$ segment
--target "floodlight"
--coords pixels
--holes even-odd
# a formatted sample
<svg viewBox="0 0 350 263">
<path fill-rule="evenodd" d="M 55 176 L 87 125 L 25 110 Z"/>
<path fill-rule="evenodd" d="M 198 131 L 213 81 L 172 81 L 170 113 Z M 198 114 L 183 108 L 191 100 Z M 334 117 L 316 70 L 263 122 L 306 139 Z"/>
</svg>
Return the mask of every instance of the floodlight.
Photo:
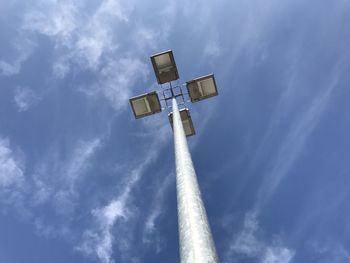
<svg viewBox="0 0 350 263">
<path fill-rule="evenodd" d="M 196 102 L 210 97 L 218 95 L 215 79 L 213 74 L 211 74 L 186 82 L 187 89 L 192 102 Z"/>
<path fill-rule="evenodd" d="M 174 80 L 177 80 L 179 77 L 178 73 L 173 54 L 171 50 L 156 54 L 152 56 L 151 55 L 151 60 L 157 80 L 159 84 L 163 84 Z"/>
<path fill-rule="evenodd" d="M 169 121 L 174 132 L 174 141 L 176 173 L 177 182 L 176 187 L 178 218 L 180 257 L 180 262 L 192 262 L 196 261 L 200 262 L 209 261 L 215 263 L 219 262 L 204 205 L 201 195 L 196 175 L 186 137 L 195 135 L 195 131 L 190 113 L 188 109 L 184 108 L 179 111 L 178 104 L 183 105 L 187 99 L 187 93 L 183 92 L 183 85 L 172 85 L 172 81 L 179 79 L 179 76 L 172 51 L 168 50 L 151 56 L 151 60 L 156 77 L 159 84 L 169 83 L 170 88 L 162 90 L 162 105 L 169 109 L 171 106 L 173 111 L 168 114 Z M 194 102 L 218 95 L 216 84 L 213 74 L 187 81 L 188 96 Z M 151 115 L 162 110 L 159 97 L 156 92 L 151 92 L 130 99 L 131 106 L 136 119 Z M 170 99 L 172 106 L 167 103 Z"/>
<path fill-rule="evenodd" d="M 142 95 L 131 98 L 130 101 L 131 106 L 136 119 L 140 118 L 160 112 L 161 112 L 161 107 L 160 102 L 158 96 L 156 92 L 150 92 L 152 93 L 147 93 Z"/>
<path fill-rule="evenodd" d="M 187 137 L 190 136 L 195 135 L 195 132 L 192 120 L 188 109 L 187 108 L 183 108 L 185 109 L 180 110 L 180 115 L 182 123 L 184 128 L 185 134 Z M 173 114 L 172 112 L 168 114 L 168 116 L 172 129 L 173 127 Z"/>
</svg>

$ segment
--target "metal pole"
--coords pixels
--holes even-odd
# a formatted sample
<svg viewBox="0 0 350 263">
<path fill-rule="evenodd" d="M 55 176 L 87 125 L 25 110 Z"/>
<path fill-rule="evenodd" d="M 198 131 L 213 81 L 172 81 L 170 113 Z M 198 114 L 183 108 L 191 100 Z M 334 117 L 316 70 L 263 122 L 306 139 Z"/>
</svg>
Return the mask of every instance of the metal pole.
<svg viewBox="0 0 350 263">
<path fill-rule="evenodd" d="M 172 98 L 173 118 L 173 122 L 176 164 L 176 176 L 177 198 L 180 255 L 181 263 L 217 263 L 219 262 L 207 217 L 204 205 L 202 200 L 196 175 L 193 165 L 177 104 L 176 99 Z"/>
</svg>

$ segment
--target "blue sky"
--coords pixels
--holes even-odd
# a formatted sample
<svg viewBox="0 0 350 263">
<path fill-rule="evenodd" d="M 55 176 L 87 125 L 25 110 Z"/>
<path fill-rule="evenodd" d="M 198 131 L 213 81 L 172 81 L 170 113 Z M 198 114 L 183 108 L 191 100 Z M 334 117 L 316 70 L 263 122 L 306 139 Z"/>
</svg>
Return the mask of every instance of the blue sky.
<svg viewBox="0 0 350 263">
<path fill-rule="evenodd" d="M 349 98 L 350 66 L 350 0 L 317 1 L 289 0 L 183 1 L 106 0 L 96 1 L 36 0 L 26 1 L 12 0 L 0 2 L 0 263 L 81 262 L 179 262 L 176 209 L 175 174 L 172 132 L 165 113 L 136 121 L 129 106 L 128 97 L 161 88 L 156 83 L 149 56 L 160 51 L 173 49 L 182 82 L 214 72 L 220 96 L 189 106 L 197 135 L 188 139 L 219 256 L 222 262 L 260 262 L 264 263 L 315 262 L 350 262 L 349 162 L 350 140 Z"/>
</svg>

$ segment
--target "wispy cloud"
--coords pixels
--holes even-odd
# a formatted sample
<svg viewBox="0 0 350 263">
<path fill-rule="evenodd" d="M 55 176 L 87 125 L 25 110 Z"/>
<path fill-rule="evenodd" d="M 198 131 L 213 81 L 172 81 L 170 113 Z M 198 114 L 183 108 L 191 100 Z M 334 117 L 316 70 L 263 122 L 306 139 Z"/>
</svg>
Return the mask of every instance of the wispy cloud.
<svg viewBox="0 0 350 263">
<path fill-rule="evenodd" d="M 243 226 L 240 232 L 236 235 L 234 237 L 230 244 L 227 252 L 225 256 L 225 262 L 236 262 L 237 257 L 242 256 L 252 259 L 256 259 L 257 262 L 268 263 L 287 263 L 291 262 L 295 254 L 293 250 L 286 247 L 282 245 L 281 237 L 274 237 L 272 241 L 268 241 L 263 239 L 262 230 L 258 223 L 257 217 L 257 213 L 253 211 L 247 213 L 244 219 Z"/>
<path fill-rule="evenodd" d="M 14 92 L 14 101 L 17 107 L 20 112 L 26 111 L 41 98 L 38 97 L 33 90 L 27 87 L 17 87 Z"/>
<path fill-rule="evenodd" d="M 26 30 L 39 33 L 47 36 L 53 39 L 56 44 L 56 51 L 65 54 L 64 58 L 57 61 L 56 68 L 59 77 L 63 77 L 72 63 L 79 66 L 80 69 L 88 69 L 97 70 L 101 63 L 103 55 L 112 53 L 118 48 L 118 44 L 114 40 L 116 25 L 127 22 L 132 8 L 128 2 L 116 0 L 105 0 L 100 3 L 95 12 L 88 12 L 89 4 L 78 1 L 73 2 L 69 1 L 51 1 L 47 2 L 39 1 L 35 4 L 36 8 L 25 15 L 24 28 Z M 80 12 L 86 9 L 86 13 Z"/>
<path fill-rule="evenodd" d="M 24 36 L 26 35 L 24 33 L 22 36 L 18 36 L 16 40 L 15 38 L 14 44 L 14 48 L 16 51 L 16 57 L 10 62 L 2 60 L 0 60 L 0 75 L 6 76 L 10 76 L 15 75 L 20 73 L 22 66 L 23 63 L 29 58 L 33 51 L 35 46 L 33 42 Z"/>
<path fill-rule="evenodd" d="M 31 10 L 25 15 L 24 20 L 23 28 L 29 30 L 35 31 L 42 34 L 49 36 L 58 37 L 59 41 L 68 41 L 72 34 L 72 32 L 77 28 L 78 2 L 60 1 L 35 1 L 32 5 L 36 7 Z"/>
<path fill-rule="evenodd" d="M 121 198 L 117 200 L 113 200 L 108 204 L 101 208 L 97 208 L 92 211 L 92 215 L 95 217 L 97 225 L 98 225 L 97 230 L 86 230 L 83 234 L 83 242 L 77 249 L 87 254 L 92 255 L 97 255 L 101 262 L 106 263 L 115 262 L 112 258 L 112 248 L 114 240 L 114 236 L 112 230 L 118 219 L 123 220 L 128 220 L 128 212 L 125 201 Z"/>
<path fill-rule="evenodd" d="M 79 198 L 77 183 L 83 179 L 81 178 L 89 167 L 91 167 L 91 159 L 102 144 L 101 138 L 96 138 L 89 141 L 78 141 L 73 147 L 67 159 L 62 160 L 58 153 L 59 149 L 51 149 L 50 153 L 47 160 L 43 160 L 43 163 L 39 165 L 36 172 L 33 177 L 34 188 L 33 203 L 39 205 L 49 202 L 54 206 L 56 213 L 57 213 L 63 216 L 73 215 L 72 214 Z"/>
<path fill-rule="evenodd" d="M 268 248 L 265 253 L 262 262 L 265 263 L 287 263 L 291 262 L 294 256 L 294 252 L 286 248 L 282 247 L 271 247 L 273 248 Z"/>
<path fill-rule="evenodd" d="M 14 75 L 19 73 L 21 68 L 21 64 L 26 60 L 27 56 L 28 55 L 19 55 L 19 57 L 15 59 L 15 61 L 11 63 L 6 62 L 4 61 L 0 61 L 0 73 L 5 76 L 7 76 Z"/>
<path fill-rule="evenodd" d="M 309 244 L 311 244 L 311 250 L 317 254 L 315 255 L 318 255 L 320 259 L 320 263 L 332 262 L 336 263 L 349 262 L 350 260 L 350 251 L 342 244 L 337 241 L 332 241 L 332 242 L 322 240 L 324 241 L 313 241 Z"/>
<path fill-rule="evenodd" d="M 332 92 L 337 86 L 339 78 L 338 68 L 331 78 L 330 82 L 327 87 L 320 91 L 319 95 L 312 101 L 310 105 L 301 116 L 298 117 L 292 125 L 284 140 L 275 156 L 272 160 L 272 167 L 267 171 L 262 184 L 258 192 L 255 207 L 256 209 L 260 209 L 262 205 L 270 199 L 283 179 L 287 176 L 289 170 L 301 155 L 307 140 L 321 120 L 322 115 L 326 109 L 330 100 Z"/>
<path fill-rule="evenodd" d="M 131 96 L 132 87 L 139 81 L 146 78 L 149 71 L 148 67 L 142 62 L 136 58 L 124 58 L 117 60 L 110 60 L 106 66 L 101 70 L 101 77 L 98 83 L 99 88 L 98 86 L 93 87 L 95 91 L 102 90 L 104 95 L 111 103 L 112 107 L 118 110 L 125 106 Z"/>
<path fill-rule="evenodd" d="M 125 258 L 129 261 L 135 256 L 134 254 L 130 255 L 130 247 L 134 237 L 133 233 L 137 219 L 138 210 L 133 203 L 132 191 L 138 183 L 148 167 L 157 157 L 160 152 L 156 149 L 160 148 L 159 142 L 155 142 L 148 151 L 150 153 L 143 162 L 139 164 L 136 168 L 127 173 L 124 182 L 120 182 L 123 190 L 118 193 L 116 197 L 112 198 L 106 205 L 92 209 L 91 214 L 95 217 L 91 227 L 84 231 L 81 243 L 75 247 L 76 249 L 88 255 L 97 257 L 102 263 L 110 263 L 115 262 L 113 258 L 113 254 L 118 251 L 120 255 L 114 255 L 118 258 Z M 112 251 L 114 246 L 116 246 L 117 251 Z"/>
<path fill-rule="evenodd" d="M 141 30 L 129 30 L 130 38 L 135 40 L 134 53 L 120 51 L 121 41 L 118 34 L 123 34 L 124 27 L 128 27 L 129 19 L 134 7 L 132 2 L 117 0 L 105 0 L 100 3 L 91 11 L 88 3 L 65 1 L 35 2 L 36 9 L 28 12 L 25 16 L 23 29 L 29 32 L 42 34 L 52 39 L 55 44 L 55 48 L 52 71 L 56 78 L 64 78 L 71 73 L 88 72 L 94 77 L 87 82 L 83 81 L 75 85 L 78 89 L 86 94 L 95 96 L 101 94 L 108 100 L 114 109 L 119 110 L 125 105 L 135 84 L 145 80 L 149 72 L 148 65 L 138 58 L 138 54 L 151 42 L 153 46 L 157 42 L 152 31 L 145 27 Z"/>
<path fill-rule="evenodd" d="M 258 224 L 255 213 L 248 213 L 244 220 L 243 227 L 240 233 L 236 237 L 233 242 L 230 246 L 230 253 L 237 253 L 246 255 L 250 257 L 256 257 L 260 255 L 263 248 L 261 243 L 257 240 L 256 236 L 258 229 Z"/>
<path fill-rule="evenodd" d="M 68 236 L 68 240 L 73 237 L 72 232 L 69 236 L 70 221 L 74 214 L 80 199 L 77 183 L 85 181 L 83 177 L 92 163 L 92 158 L 102 143 L 99 138 L 88 141 L 80 141 L 74 146 L 67 160 L 62 160 L 58 150 L 53 147 L 49 150 L 46 158 L 41 159 L 34 171 L 27 171 L 24 164 L 25 156 L 20 149 L 13 150 L 8 139 L 0 138 L 0 191 L 1 201 L 4 209 L 15 213 L 33 222 L 38 234 L 52 237 L 59 236 Z M 50 214 L 39 212 L 43 209 L 50 209 L 55 216 L 55 220 L 50 219 Z"/>
<path fill-rule="evenodd" d="M 227 257 L 233 259 L 235 254 L 242 254 L 254 258 L 258 258 L 262 260 L 261 262 L 291 262 L 295 252 L 280 245 L 276 245 L 272 243 L 268 243 L 257 237 L 260 230 L 257 219 L 263 208 L 275 193 L 281 183 L 285 178 L 292 167 L 301 155 L 307 140 L 314 130 L 320 121 L 323 113 L 326 109 L 331 98 L 331 94 L 336 87 L 338 82 L 338 70 L 332 77 L 330 82 L 319 94 L 299 117 L 291 124 L 290 129 L 276 154 L 271 156 L 271 167 L 264 174 L 263 180 L 259 188 L 252 211 L 247 213 L 244 222 L 243 228 L 231 242 L 230 249 L 231 257 Z M 281 117 L 279 112 L 273 119 L 264 137 L 261 145 L 254 159 L 255 161 L 265 153 L 267 142 L 271 140 L 271 136 L 275 136 L 274 131 L 278 126 Z M 281 99 L 277 111 L 282 112 L 289 106 L 286 102 L 288 96 L 292 90 L 287 89 Z"/>
<path fill-rule="evenodd" d="M 222 52 L 222 49 L 217 42 L 213 41 L 208 43 L 207 44 L 204 49 L 204 55 L 206 59 L 211 59 L 216 58 L 220 56 Z"/>
<path fill-rule="evenodd" d="M 159 253 L 164 245 L 161 235 L 158 231 L 157 225 L 157 220 L 161 215 L 164 210 L 164 202 L 161 200 L 165 200 L 165 196 L 168 191 L 171 184 L 175 179 L 175 175 L 171 174 L 165 177 L 161 183 L 156 189 L 158 189 L 155 194 L 153 198 L 153 202 L 151 206 L 150 212 L 145 221 L 145 224 L 143 232 L 143 244 L 150 245 L 155 248 L 156 252 Z"/>
<path fill-rule="evenodd" d="M 22 152 L 18 147 L 14 148 L 11 144 L 9 139 L 0 136 L 0 203 L 2 207 L 1 212 L 3 212 L 15 210 L 21 218 L 28 218 L 32 215 L 26 206 L 25 190 L 26 192 L 26 178 L 25 173 L 26 169 L 25 164 L 25 157 Z"/>
<path fill-rule="evenodd" d="M 141 21 L 137 23 L 130 21 L 134 6 L 133 1 L 107 0 L 93 3 L 94 9 L 85 1 L 48 1 L 36 0 L 27 9 L 23 16 L 22 33 L 29 39 L 37 40 L 39 36 L 53 44 L 51 53 L 48 59 L 52 66 L 52 75 L 46 77 L 52 81 L 61 81 L 65 78 L 74 75 L 72 86 L 93 100 L 98 96 L 104 97 L 117 112 L 124 109 L 134 87 L 138 83 L 145 82 L 151 67 L 138 57 L 145 52 L 145 48 L 152 49 L 165 37 L 170 23 L 162 23 L 162 30 L 152 30 Z M 116 193 L 107 200 L 93 197 L 94 203 L 82 208 L 80 187 L 85 181 L 84 177 L 93 163 L 96 152 L 103 144 L 101 137 L 89 140 L 78 139 L 69 146 L 62 146 L 61 141 L 55 141 L 47 147 L 46 151 L 36 162 L 31 164 L 32 170 L 26 176 L 24 190 L 19 192 L 22 199 L 17 203 L 27 207 L 38 234 L 48 237 L 64 237 L 73 242 L 78 250 L 103 262 L 113 262 L 113 256 L 124 258 L 129 262 L 136 255 L 131 255 L 130 247 L 134 237 L 139 209 L 135 205 L 131 192 L 138 184 L 142 175 L 158 155 L 162 143 L 164 144 L 164 134 L 171 131 L 167 125 L 164 129 L 160 129 L 158 141 L 148 151 L 147 159 L 132 170 L 129 166 L 122 171 L 126 175 L 116 187 Z M 27 111 L 38 99 L 34 91 L 26 87 L 18 87 L 15 91 L 14 101 L 19 111 Z M 28 58 L 27 54 L 11 66 L 0 62 L 0 73 L 9 75 L 20 72 L 20 65 Z M 90 215 L 78 230 L 71 228 L 81 209 Z M 160 11 L 163 22 L 176 17 L 172 10 Z M 160 208 L 154 207 L 154 212 L 148 220 L 150 228 L 160 213 Z M 80 74 L 88 73 L 91 78 L 87 80 L 83 78 L 76 82 Z M 53 213 L 43 213 L 42 210 L 48 210 Z M 127 41 L 123 41 L 127 30 Z M 159 123 L 151 127 L 160 127 Z M 130 42 L 132 47 L 126 47 Z M 148 125 L 146 120 L 143 124 Z"/>
<path fill-rule="evenodd" d="M 11 149 L 9 140 L 5 138 L 0 137 L 0 192 L 8 187 L 19 186 L 23 183 L 24 177 L 24 164 L 20 157 Z"/>
</svg>

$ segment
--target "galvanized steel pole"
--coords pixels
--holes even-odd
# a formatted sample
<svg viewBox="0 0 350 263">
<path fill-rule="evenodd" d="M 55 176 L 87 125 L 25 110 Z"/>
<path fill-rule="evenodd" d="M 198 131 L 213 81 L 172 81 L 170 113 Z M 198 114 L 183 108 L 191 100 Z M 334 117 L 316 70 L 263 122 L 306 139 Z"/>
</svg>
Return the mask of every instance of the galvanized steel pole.
<svg viewBox="0 0 350 263">
<path fill-rule="evenodd" d="M 202 200 L 200 191 L 188 146 L 181 119 L 176 100 L 174 97 L 172 100 L 173 116 L 173 122 L 176 164 L 176 177 L 177 199 L 180 255 L 181 263 L 217 263 L 219 262 L 207 217 L 204 205 Z"/>
</svg>

